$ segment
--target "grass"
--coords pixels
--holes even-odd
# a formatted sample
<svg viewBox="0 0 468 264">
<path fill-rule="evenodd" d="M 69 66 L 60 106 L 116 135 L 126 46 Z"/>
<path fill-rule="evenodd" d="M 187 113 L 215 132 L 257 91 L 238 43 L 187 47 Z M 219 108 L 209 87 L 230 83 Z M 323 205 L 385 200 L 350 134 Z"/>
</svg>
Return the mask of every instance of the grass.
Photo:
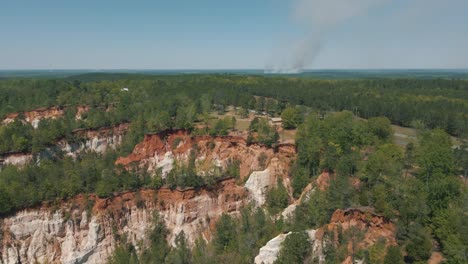
<svg viewBox="0 0 468 264">
<path fill-rule="evenodd" d="M 288 141 L 294 141 L 295 139 L 296 134 L 297 130 L 296 129 L 292 130 L 284 130 L 283 128 L 283 130 L 279 132 L 280 140 L 281 142 Z"/>
<path fill-rule="evenodd" d="M 235 118 L 237 119 L 235 129 L 237 129 L 239 131 L 244 131 L 248 130 L 249 126 L 250 126 L 251 120 L 247 119 L 241 119 L 237 117 Z"/>
<path fill-rule="evenodd" d="M 401 146 L 406 146 L 408 143 L 417 141 L 416 140 L 417 134 L 417 130 L 412 128 L 404 127 L 393 125 L 392 124 L 392 128 L 394 132 L 393 137 L 394 143 Z"/>
</svg>

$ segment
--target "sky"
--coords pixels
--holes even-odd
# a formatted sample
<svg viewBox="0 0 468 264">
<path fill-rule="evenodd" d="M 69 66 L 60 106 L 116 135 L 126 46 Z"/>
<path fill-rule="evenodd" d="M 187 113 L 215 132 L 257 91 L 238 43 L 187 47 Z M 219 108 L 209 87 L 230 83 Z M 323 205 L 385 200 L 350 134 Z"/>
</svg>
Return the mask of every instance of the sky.
<svg viewBox="0 0 468 264">
<path fill-rule="evenodd" d="M 249 0 L 224 1 L 220 0 L 157 0 L 150 1 L 92 0 L 68 1 L 64 0 L 0 0 L 0 69 L 244 69 L 289 68 L 299 59 L 301 68 L 312 69 L 347 69 L 468 68 L 468 0 Z"/>
</svg>

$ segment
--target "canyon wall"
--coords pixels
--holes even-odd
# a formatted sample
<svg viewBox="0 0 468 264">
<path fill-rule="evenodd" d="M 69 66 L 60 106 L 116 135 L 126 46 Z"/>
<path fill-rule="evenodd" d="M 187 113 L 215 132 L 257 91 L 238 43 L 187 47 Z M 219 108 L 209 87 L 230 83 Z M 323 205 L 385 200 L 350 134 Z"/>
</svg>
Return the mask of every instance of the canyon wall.
<svg viewBox="0 0 468 264">
<path fill-rule="evenodd" d="M 158 190 L 144 190 L 124 193 L 111 198 L 102 199 L 93 195 L 87 196 L 80 195 L 69 201 L 63 203 L 58 206 L 46 205 L 33 209 L 23 210 L 1 220 L 0 241 L 0 263 L 4 264 L 17 263 L 104 263 L 112 253 L 118 243 L 118 239 L 124 237 L 138 249 L 145 243 L 153 225 L 154 214 L 159 214 L 164 221 L 170 233 L 169 239 L 171 243 L 179 232 L 183 231 L 191 245 L 200 234 L 208 240 L 211 236 L 211 232 L 217 219 L 222 213 L 237 214 L 247 199 L 245 189 L 236 185 L 234 179 L 228 179 L 219 182 L 213 189 L 198 189 L 172 190 L 165 188 Z"/>
<path fill-rule="evenodd" d="M 56 106 L 54 107 L 45 107 L 36 109 L 29 111 L 12 113 L 5 115 L 1 123 L 2 125 L 6 125 L 11 123 L 20 118 L 21 121 L 28 123 L 35 128 L 39 127 L 38 126 L 40 121 L 44 119 L 56 119 L 61 117 L 64 115 L 67 108 L 71 108 L 71 106 L 65 107 Z M 82 119 L 82 116 L 89 111 L 92 107 L 85 105 L 80 105 L 72 108 L 76 109 L 75 119 Z"/>
<path fill-rule="evenodd" d="M 290 163 L 295 157 L 295 150 L 293 145 L 281 145 L 271 148 L 259 145 L 248 145 L 243 137 L 223 137 L 191 136 L 185 131 L 166 131 L 156 134 L 146 135 L 144 139 L 129 156 L 120 158 L 115 162 L 128 168 L 137 166 L 154 174 L 160 167 L 164 176 L 171 170 L 175 162 L 185 163 L 195 152 L 196 168 L 197 172 L 204 176 L 217 170 L 223 174 L 230 163 L 237 161 L 239 166 L 239 178 L 229 178 L 231 175 L 223 175 L 224 180 L 219 180 L 215 187 L 191 188 L 171 190 L 165 187 L 158 190 L 145 190 L 124 193 L 104 200 L 93 195 L 86 196 L 82 195 L 55 205 L 45 204 L 39 207 L 17 212 L 0 220 L 0 264 L 45 262 L 52 263 L 105 263 L 123 236 L 139 250 L 146 241 L 154 222 L 154 214 L 159 215 L 170 232 L 168 239 L 170 243 L 174 243 L 175 236 L 183 230 L 191 246 L 199 236 L 210 241 L 217 218 L 224 213 L 238 215 L 243 206 L 252 202 L 260 207 L 264 202 L 267 190 L 276 184 L 278 178 L 290 189 L 290 185 L 288 176 Z M 56 145 L 70 155 L 88 148 L 98 152 L 113 146 L 122 139 L 115 137 L 127 129 L 127 124 L 111 129 L 75 131 L 83 138 L 88 138 L 79 148 L 63 141 Z"/>
<path fill-rule="evenodd" d="M 354 232 L 362 234 L 355 236 L 355 240 L 349 239 L 344 246 L 347 250 L 345 258 L 341 264 L 352 264 L 352 250 L 356 252 L 360 249 L 366 249 L 380 241 L 384 241 L 386 247 L 393 245 L 397 245 L 396 236 L 396 226 L 391 221 L 380 215 L 373 212 L 372 208 L 361 207 L 363 208 L 351 208 L 344 210 L 339 209 L 334 212 L 329 223 L 315 230 L 306 230 L 309 237 L 310 247 L 310 252 L 308 257 L 309 263 L 317 263 L 321 264 L 325 263 L 325 255 L 326 247 L 337 246 L 340 242 L 339 235 L 348 232 Z M 290 233 L 281 234 L 267 242 L 265 246 L 261 248 L 255 259 L 255 264 L 271 264 L 275 262 L 278 257 L 282 247 L 282 243 Z M 362 260 L 355 260 L 355 263 L 362 263 Z"/>
<path fill-rule="evenodd" d="M 103 154 L 109 149 L 114 149 L 122 143 L 123 137 L 129 128 L 129 123 L 123 123 L 111 127 L 107 127 L 96 129 L 82 129 L 74 131 L 74 135 L 79 139 L 74 142 L 69 142 L 64 139 L 58 140 L 55 146 L 50 147 L 43 151 L 34 155 L 31 153 L 9 153 L 0 156 L 0 167 L 8 165 L 23 166 L 35 160 L 37 161 L 46 156 L 52 156 L 59 151 L 65 155 L 74 157 L 84 151 L 91 151 Z"/>
<path fill-rule="evenodd" d="M 261 206 L 265 201 L 265 196 L 268 189 L 276 184 L 279 177 L 291 195 L 292 191 L 290 186 L 289 175 L 290 166 L 296 155 L 294 145 L 288 144 L 281 144 L 271 148 L 261 145 L 253 144 L 249 145 L 245 138 L 236 136 L 213 137 L 207 136 L 192 136 L 182 129 L 174 131 L 164 131 L 160 133 L 146 135 L 143 141 L 135 147 L 134 151 L 129 156 L 120 158 L 115 162 L 128 168 L 139 168 L 148 171 L 151 175 L 160 172 L 163 179 L 173 169 L 174 163 L 187 164 L 191 156 L 193 156 L 197 174 L 204 176 L 217 173 L 226 176 L 235 176 L 225 174 L 229 165 L 234 163 L 238 164 L 240 181 L 246 181 L 245 187 L 249 190 L 250 196 L 257 205 Z"/>
</svg>

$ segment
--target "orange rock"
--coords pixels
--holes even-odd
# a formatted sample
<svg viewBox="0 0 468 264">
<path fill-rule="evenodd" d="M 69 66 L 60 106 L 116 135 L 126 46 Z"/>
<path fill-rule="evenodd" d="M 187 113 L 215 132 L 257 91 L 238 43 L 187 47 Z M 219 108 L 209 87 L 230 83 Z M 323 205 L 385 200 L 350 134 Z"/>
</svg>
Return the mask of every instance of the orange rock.
<svg viewBox="0 0 468 264">
<path fill-rule="evenodd" d="M 333 239 L 335 244 L 339 244 L 338 235 L 338 231 L 346 232 L 352 227 L 356 228 L 363 233 L 363 237 L 359 241 L 355 241 L 355 251 L 364 248 L 368 248 L 381 239 L 384 239 L 386 248 L 390 245 L 397 245 L 396 236 L 396 227 L 391 221 L 382 216 L 375 213 L 372 207 L 361 207 L 359 208 L 351 208 L 344 210 L 339 209 L 334 212 L 331 218 L 330 223 L 320 228 L 316 234 L 316 238 L 322 240 L 324 233 L 333 231 L 335 236 Z M 350 241 L 347 246 L 348 254 L 351 254 L 352 250 L 352 241 Z M 351 263 L 351 257 L 349 256 L 341 263 Z"/>
<path fill-rule="evenodd" d="M 201 136 L 191 136 L 186 130 L 166 130 L 158 133 L 145 135 L 144 140 L 140 143 L 136 145 L 132 153 L 126 157 L 121 157 L 115 162 L 128 168 L 132 165 L 136 164 L 140 167 L 150 164 L 154 164 L 163 159 L 165 153 L 171 153 L 177 161 L 186 162 L 192 149 L 197 149 L 197 170 L 205 172 L 212 168 L 214 165 L 225 168 L 229 162 L 236 160 L 240 161 L 240 178 L 244 179 L 254 171 L 264 170 L 274 157 L 278 159 L 278 164 L 275 173 L 286 177 L 289 171 L 290 162 L 296 157 L 296 151 L 294 145 L 290 144 L 280 144 L 273 148 L 268 148 L 264 146 L 256 144 L 248 145 L 246 138 L 238 136 L 225 136 L 221 137 Z M 261 156 L 264 156 L 263 166 L 260 161 Z M 176 147 L 174 144 L 175 139 L 179 141 Z M 150 166 L 152 171 L 156 168 Z"/>
</svg>

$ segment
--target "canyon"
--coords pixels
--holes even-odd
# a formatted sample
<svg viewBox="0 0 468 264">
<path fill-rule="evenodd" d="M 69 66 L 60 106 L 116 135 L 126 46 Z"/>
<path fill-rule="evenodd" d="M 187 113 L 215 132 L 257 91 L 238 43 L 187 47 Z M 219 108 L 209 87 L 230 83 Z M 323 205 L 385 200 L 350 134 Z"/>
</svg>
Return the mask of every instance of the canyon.
<svg viewBox="0 0 468 264">
<path fill-rule="evenodd" d="M 217 218 L 223 213 L 236 214 L 246 201 L 244 188 L 236 185 L 234 179 L 227 179 L 217 183 L 216 187 L 211 190 L 205 189 L 196 190 L 192 188 L 172 190 L 167 188 L 162 188 L 158 190 L 144 190 L 119 194 L 111 198 L 99 198 L 94 195 L 80 195 L 68 201 L 64 201 L 57 207 L 49 204 L 45 204 L 39 207 L 21 211 L 11 216 L 1 219 L 0 246 L 0 264 L 17 263 L 104 263 L 112 253 L 118 242 L 119 238 L 124 237 L 138 250 L 141 242 L 145 242 L 154 222 L 154 218 L 157 213 L 163 220 L 170 232 L 169 240 L 173 242 L 174 236 L 183 230 L 191 244 L 200 234 L 206 239 L 210 238 L 210 231 Z"/>
<path fill-rule="evenodd" d="M 296 208 L 314 192 L 326 190 L 335 176 L 327 172 L 320 174 L 315 181 L 307 185 L 298 199 L 293 199 L 290 175 L 291 167 L 297 156 L 294 143 L 278 143 L 270 147 L 259 144 L 249 144 L 246 137 L 237 135 L 219 136 L 196 136 L 185 130 L 165 130 L 157 133 L 147 134 L 129 155 L 118 158 L 114 163 L 136 173 L 144 173 L 164 179 L 178 166 L 186 166 L 192 162 L 196 173 L 204 177 L 215 177 L 215 183 L 197 188 L 171 188 L 164 186 L 158 189 L 143 189 L 114 194 L 106 199 L 93 194 L 76 196 L 67 200 L 43 203 L 33 208 L 24 209 L 0 218 L 0 264 L 31 263 L 105 263 L 122 241 L 130 244 L 139 252 L 147 243 L 156 218 L 161 220 L 169 231 L 168 242 L 175 247 L 175 237 L 182 231 L 191 247 L 199 237 L 210 242 L 218 218 L 223 214 L 239 216 L 242 208 L 247 205 L 261 207 L 265 204 L 268 191 L 280 181 L 286 188 L 289 198 L 289 206 L 278 215 L 286 220 L 293 215 Z M 372 208 L 350 208 L 345 210 L 336 210 L 327 224 L 315 230 L 307 230 L 310 246 L 310 259 L 318 263 L 325 263 L 325 250 L 328 245 L 339 244 L 339 234 L 357 230 L 363 234 L 358 240 L 346 242 L 347 255 L 343 263 L 351 263 L 354 250 L 367 248 L 383 240 L 386 247 L 396 244 L 396 228 L 392 222 L 375 213 Z M 125 134 L 129 129 L 129 124 L 125 123 L 93 130 L 83 128 L 72 133 L 81 140 L 70 142 L 63 139 L 57 141 L 56 145 L 36 154 L 26 153 L 11 153 L 0 157 L 0 165 L 23 166 L 34 161 L 39 162 L 42 157 L 59 152 L 75 158 L 82 151 L 93 151 L 101 154 L 120 145 Z M 284 242 L 291 231 L 277 236 L 266 243 L 255 258 L 255 263 L 275 263 Z M 63 114 L 63 109 L 55 108 L 34 111 L 24 116 L 28 123 L 47 118 L 56 118 Z M 229 168 L 233 165 L 238 169 L 234 174 Z M 360 182 L 352 182 L 352 186 L 359 187 Z M 8 118 L 3 123 L 10 122 Z"/>
<path fill-rule="evenodd" d="M 196 172 L 202 175 L 218 172 L 225 176 L 216 181 L 215 185 L 198 188 L 174 188 L 163 187 L 157 190 L 149 189 L 117 194 L 109 198 L 100 198 L 95 195 L 80 195 L 72 199 L 54 203 L 44 203 L 40 206 L 19 211 L 0 219 L 0 264 L 45 262 L 50 263 L 102 263 L 106 261 L 123 237 L 138 250 L 146 243 L 150 231 L 154 224 L 154 216 L 160 217 L 169 231 L 168 242 L 173 244 L 176 235 L 183 231 L 190 246 L 200 237 L 209 241 L 217 219 L 224 213 L 238 216 L 242 207 L 251 203 L 260 207 L 265 201 L 265 196 L 269 188 L 276 185 L 278 179 L 282 180 L 291 195 L 289 172 L 291 161 L 295 159 L 295 148 L 292 144 L 278 145 L 272 148 L 256 144 L 247 144 L 246 138 L 231 136 L 220 137 L 198 136 L 191 136 L 187 131 L 175 130 L 146 135 L 143 141 L 137 145 L 131 154 L 117 159 L 116 163 L 127 169 L 145 170 L 153 175 L 161 171 L 163 178 L 179 163 L 186 163 L 195 155 Z M 125 124 L 95 131 L 82 130 L 75 132 L 88 139 L 76 148 L 65 142 L 58 142 L 58 146 L 69 155 L 74 155 L 84 149 L 103 152 L 119 143 L 121 135 L 129 126 Z M 238 163 L 239 172 L 237 179 L 225 174 L 227 167 L 234 162 Z"/>
</svg>

